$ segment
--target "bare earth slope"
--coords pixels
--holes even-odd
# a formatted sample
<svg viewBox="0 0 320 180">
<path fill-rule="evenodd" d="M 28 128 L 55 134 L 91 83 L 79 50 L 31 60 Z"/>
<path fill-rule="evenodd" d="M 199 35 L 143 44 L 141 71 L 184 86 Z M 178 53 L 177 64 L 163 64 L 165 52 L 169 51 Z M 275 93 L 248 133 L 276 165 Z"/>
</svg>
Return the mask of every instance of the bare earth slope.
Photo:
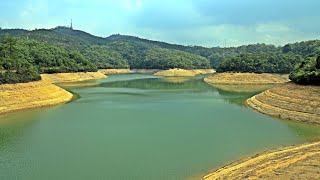
<svg viewBox="0 0 320 180">
<path fill-rule="evenodd" d="M 273 88 L 255 96 L 247 100 L 248 106 L 262 113 L 266 114 L 283 119 L 296 121 L 308 123 L 312 123 L 320 125 L 320 86 L 305 86 L 297 85 L 293 83 L 287 83 L 287 84 Z"/>
<path fill-rule="evenodd" d="M 228 180 L 233 179 L 320 179 L 320 142 L 315 143 L 297 146 L 283 148 L 273 152 L 267 152 L 250 158 L 244 159 L 219 169 L 212 173 L 202 178 L 202 179 L 209 180 L 224 179 Z"/>
<path fill-rule="evenodd" d="M 88 80 L 101 79 L 106 78 L 107 76 L 100 72 L 89 72 L 83 73 L 85 72 L 81 72 L 77 73 L 67 73 L 49 74 L 42 74 L 41 76 L 43 80 L 53 82 L 51 83 L 68 82 L 75 82 Z"/>
<path fill-rule="evenodd" d="M 100 69 L 99 72 L 100 72 L 107 75 L 110 74 L 126 74 L 131 73 L 131 70 L 129 69 Z"/>
<path fill-rule="evenodd" d="M 41 74 L 42 79 L 41 81 L 25 83 L 13 84 L 8 84 L 0 85 L 0 113 L 4 113 L 14 111 L 29 109 L 51 106 L 59 104 L 68 102 L 72 99 L 73 95 L 67 91 L 51 83 L 66 82 L 76 82 L 85 80 L 98 79 L 106 78 L 106 76 L 99 72 L 90 72 L 86 73 L 71 73 L 49 74 Z"/>
<path fill-rule="evenodd" d="M 276 84 L 288 82 L 288 78 L 281 75 L 271 74 L 265 74 L 247 73 L 216 73 L 204 79 L 205 82 L 212 84 Z"/>
<path fill-rule="evenodd" d="M 21 110 L 51 106 L 67 102 L 72 99 L 73 95 L 67 91 L 55 85 L 50 83 L 51 82 L 41 80 L 37 82 L 24 83 L 14 84 L 0 85 L 0 113 L 4 113 L 8 112 Z"/>
<path fill-rule="evenodd" d="M 173 77 L 190 77 L 202 74 L 208 74 L 216 72 L 212 69 L 195 69 L 191 70 L 179 69 L 175 68 L 177 69 L 162 70 L 155 73 L 154 75 L 158 76 Z"/>
<path fill-rule="evenodd" d="M 320 179 L 320 142 L 313 143 L 284 148 L 274 151 L 266 152 L 253 157 L 241 160 L 220 169 L 202 178 L 207 180 L 216 179 Z M 284 119 L 316 124 L 320 124 L 320 86 L 303 86 L 292 83 L 287 83 L 285 84 L 266 91 L 247 100 L 248 106 L 262 113 Z"/>
</svg>

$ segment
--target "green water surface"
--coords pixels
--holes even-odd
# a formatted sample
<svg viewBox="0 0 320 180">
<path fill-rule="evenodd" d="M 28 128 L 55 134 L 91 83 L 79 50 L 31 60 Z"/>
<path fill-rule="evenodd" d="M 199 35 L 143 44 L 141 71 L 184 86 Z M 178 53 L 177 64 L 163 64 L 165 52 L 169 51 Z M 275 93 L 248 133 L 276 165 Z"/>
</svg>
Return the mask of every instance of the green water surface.
<svg viewBox="0 0 320 180">
<path fill-rule="evenodd" d="M 197 179 L 214 169 L 224 164 L 269 148 L 285 145 L 307 142 L 319 136 L 320 132 L 319 128 L 275 119 L 258 113 L 246 107 L 244 100 L 260 92 L 235 92 L 218 89 L 203 82 L 203 76 L 187 79 L 163 78 L 147 75 L 133 74 L 129 75 L 111 75 L 107 79 L 77 83 L 59 84 L 77 95 L 73 102 L 51 108 L 13 113 L 0 117 L 0 179 L 19 180 L 92 180 L 100 179 L 121 180 L 166 180 Z"/>
</svg>

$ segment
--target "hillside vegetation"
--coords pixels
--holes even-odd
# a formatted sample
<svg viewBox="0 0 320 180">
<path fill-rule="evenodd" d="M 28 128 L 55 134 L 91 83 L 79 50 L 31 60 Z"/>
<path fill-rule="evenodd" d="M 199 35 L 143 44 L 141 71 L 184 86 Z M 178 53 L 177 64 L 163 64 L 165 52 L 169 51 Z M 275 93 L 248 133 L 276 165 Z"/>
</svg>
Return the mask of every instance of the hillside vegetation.
<svg viewBox="0 0 320 180">
<path fill-rule="evenodd" d="M 255 53 L 257 54 L 249 53 L 243 53 L 236 56 L 226 59 L 221 63 L 217 69 L 218 72 L 243 72 L 266 73 L 290 73 L 293 69 L 295 65 L 299 63 L 303 60 L 301 56 L 291 53 L 287 54 L 277 53 Z"/>
<path fill-rule="evenodd" d="M 308 85 L 320 85 L 320 54 L 319 56 L 313 57 L 308 57 L 302 62 L 298 65 L 296 67 L 291 73 L 289 77 L 291 80 L 299 84 Z"/>
<path fill-rule="evenodd" d="M 71 72 L 76 72 L 97 71 L 97 67 L 89 61 L 84 58 L 78 51 L 66 51 L 65 49 L 50 45 L 50 44 L 33 40 L 29 40 L 24 38 L 19 38 L 8 36 L 1 39 L 0 44 L 0 84 L 9 83 L 28 82 L 41 79 L 39 73 L 48 73 Z"/>
<path fill-rule="evenodd" d="M 220 72 L 245 72 L 268 73 L 288 73 L 305 58 L 320 52 L 320 40 L 307 41 L 290 44 L 280 47 L 264 44 L 256 44 L 225 48 L 217 47 L 210 48 L 198 46 L 188 46 L 172 44 L 144 39 L 138 37 L 121 35 L 117 34 L 106 38 L 95 36 L 79 30 L 74 30 L 70 28 L 60 26 L 52 29 L 38 29 L 30 31 L 19 29 L 0 29 L 0 38 L 3 39 L 7 35 L 16 36 L 19 41 L 25 41 L 22 46 L 28 47 L 19 50 L 34 53 L 21 53 L 24 55 L 9 56 L 19 63 L 12 63 L 17 67 L 9 68 L 1 65 L 0 70 L 1 71 L 2 83 L 11 82 L 21 82 L 35 80 L 39 78 L 36 72 L 43 73 L 85 71 L 96 71 L 96 69 L 128 69 L 162 69 L 177 68 L 192 69 L 215 68 Z M 39 62 L 27 60 L 24 56 L 31 56 L 31 59 L 38 59 Z M 26 74 L 31 76 L 25 78 L 21 77 L 21 74 Z M 8 79 L 14 79 L 12 75 L 16 75 L 15 80 L 5 80 Z M 43 60 L 39 60 L 40 56 L 44 56 Z M 3 71 L 8 73 L 4 76 Z M 21 72 L 25 70 L 28 72 Z"/>
</svg>

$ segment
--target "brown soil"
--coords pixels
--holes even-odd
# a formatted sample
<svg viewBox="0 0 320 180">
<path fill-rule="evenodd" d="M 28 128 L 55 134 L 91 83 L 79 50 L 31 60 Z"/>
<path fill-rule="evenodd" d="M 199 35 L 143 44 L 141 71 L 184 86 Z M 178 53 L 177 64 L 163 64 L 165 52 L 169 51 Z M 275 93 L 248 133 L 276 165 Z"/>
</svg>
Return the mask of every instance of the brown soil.
<svg viewBox="0 0 320 180">
<path fill-rule="evenodd" d="M 5 113 L 14 111 L 30 109 L 51 106 L 68 102 L 73 98 L 73 94 L 51 83 L 68 82 L 76 82 L 86 80 L 106 78 L 106 76 L 99 72 L 89 72 L 87 73 L 71 73 L 49 74 L 41 74 L 42 80 L 34 82 L 13 84 L 8 84 L 0 85 L 0 113 Z"/>
<path fill-rule="evenodd" d="M 279 149 L 275 151 L 266 152 L 253 157 L 244 159 L 231 164 L 219 169 L 208 175 L 203 177 L 202 179 L 206 180 L 227 179 L 225 180 L 234 179 L 320 179 L 320 142 L 315 143 L 307 144 L 304 145 L 294 146 Z"/>
<path fill-rule="evenodd" d="M 131 73 L 131 70 L 129 69 L 100 69 L 99 72 L 100 72 L 107 75 L 110 74 L 126 74 Z"/>
<path fill-rule="evenodd" d="M 206 180 L 217 179 L 299 179 L 320 179 L 320 142 L 307 144 L 283 148 L 263 153 L 250 158 L 246 158 L 221 168 L 202 178 Z M 320 86 L 303 86 L 292 83 L 286 83 L 257 95 L 247 100 L 248 106 L 260 112 L 279 118 L 307 123 L 320 124 Z"/>
<path fill-rule="evenodd" d="M 297 85 L 293 83 L 287 83 L 287 84 L 273 88 L 255 96 L 247 100 L 248 106 L 262 113 L 279 118 L 283 119 L 316 124 L 320 125 L 320 86 L 305 86 Z"/>
<path fill-rule="evenodd" d="M 288 78 L 286 76 L 273 74 L 265 74 L 247 73 L 216 73 L 206 78 L 205 79 L 204 81 L 210 84 L 276 84 L 288 82 Z"/>
<path fill-rule="evenodd" d="M 170 77 L 190 77 L 202 74 L 208 74 L 216 72 L 212 69 L 196 69 L 192 70 L 178 69 L 171 69 L 167 70 L 163 70 L 159 71 L 153 75 L 159 76 Z"/>
<path fill-rule="evenodd" d="M 83 73 L 85 72 L 81 72 L 77 73 L 66 73 L 48 74 L 42 74 L 41 76 L 44 81 L 48 81 L 53 83 L 68 82 L 76 82 L 88 80 L 101 79 L 106 78 L 107 76 L 100 72 L 89 72 Z"/>
<path fill-rule="evenodd" d="M 4 113 L 21 110 L 37 108 L 56 105 L 70 101 L 72 99 L 73 95 L 67 91 L 57 86 L 50 83 L 51 82 L 40 80 L 42 81 L 26 83 L 12 84 L 0 85 L 0 113 Z"/>
</svg>

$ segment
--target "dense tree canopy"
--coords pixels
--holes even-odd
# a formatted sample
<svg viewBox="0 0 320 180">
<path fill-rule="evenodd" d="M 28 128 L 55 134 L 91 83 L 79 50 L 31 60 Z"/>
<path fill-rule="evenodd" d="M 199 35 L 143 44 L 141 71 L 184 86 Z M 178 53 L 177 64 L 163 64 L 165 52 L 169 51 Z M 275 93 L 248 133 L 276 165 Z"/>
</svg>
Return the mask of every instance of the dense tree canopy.
<svg viewBox="0 0 320 180">
<path fill-rule="evenodd" d="M 219 72 L 245 72 L 266 73 L 287 73 L 291 72 L 295 65 L 303 60 L 300 55 L 289 54 L 275 53 L 242 53 L 242 54 L 229 58 L 225 59 L 219 66 L 217 70 Z"/>
<path fill-rule="evenodd" d="M 39 73 L 48 73 L 71 72 L 78 72 L 97 71 L 97 67 L 85 58 L 80 52 L 76 51 L 68 51 L 62 48 L 50 45 L 48 43 L 31 40 L 25 39 L 27 38 L 6 36 L 0 40 L 0 83 L 8 83 L 27 82 L 40 79 Z"/>
<path fill-rule="evenodd" d="M 110 69 L 114 68 L 116 69 L 125 68 L 129 68 L 129 66 L 127 62 L 123 57 L 121 54 L 107 46 L 104 46 L 92 45 L 83 52 L 85 53 L 83 53 L 86 58 L 92 62 L 100 69 Z"/>
<path fill-rule="evenodd" d="M 143 68 L 144 65 L 142 64 L 144 59 L 145 59 L 147 51 L 151 48 L 155 47 L 152 44 L 151 46 L 142 42 L 122 41 L 117 41 L 115 42 L 109 43 L 108 46 L 112 49 L 118 52 L 125 58 L 128 63 L 130 67 L 130 68 L 135 69 Z"/>
<path fill-rule="evenodd" d="M 40 76 L 36 68 L 29 62 L 30 58 L 28 51 L 27 51 L 22 47 L 17 45 L 17 39 L 12 37 L 6 37 L 1 40 L 0 45 L 0 84 L 6 83 L 10 83 L 27 82 L 40 79 Z"/>
<path fill-rule="evenodd" d="M 314 56 L 308 57 L 302 62 L 295 67 L 295 68 L 291 73 L 289 77 L 291 80 L 299 84 L 310 85 L 320 85 L 320 56 L 318 55 L 319 56 Z"/>
<path fill-rule="evenodd" d="M 314 54 L 320 53 L 320 40 L 312 40 L 310 41 L 304 41 L 296 43 L 290 44 L 285 45 L 282 49 L 283 52 L 286 53 L 290 53 L 299 54 L 303 56 L 304 57 L 311 55 L 316 55 Z"/>
<path fill-rule="evenodd" d="M 1 57 L 1 63 L 0 72 L 9 74 L 21 72 L 21 68 L 43 73 L 89 71 L 93 71 L 99 68 L 130 68 L 134 69 L 145 68 L 155 68 L 160 69 L 175 68 L 183 68 L 187 69 L 198 68 L 207 68 L 211 67 L 216 68 L 221 72 L 227 71 L 268 73 L 287 73 L 291 71 L 296 64 L 302 61 L 300 57 L 314 56 L 320 52 L 320 40 L 307 41 L 290 44 L 280 47 L 264 44 L 256 44 L 225 48 L 217 47 L 210 48 L 198 46 L 188 46 L 171 44 L 164 42 L 154 41 L 132 36 L 115 35 L 105 38 L 95 36 L 85 32 L 65 27 L 59 27 L 51 29 L 42 29 L 30 31 L 19 29 L 0 29 L 0 37 L 9 34 L 18 37 L 13 43 L 2 42 L 2 51 L 10 46 L 13 53 Z M 10 68 L 14 70 L 5 69 Z"/>
<path fill-rule="evenodd" d="M 176 50 L 172 50 L 161 48 L 153 48 L 147 52 L 145 59 L 142 64 L 142 68 L 151 69 L 168 69 L 172 68 L 193 69 L 201 69 L 210 68 L 210 64 L 208 60 L 206 58 L 196 55 L 181 51 Z"/>
</svg>

